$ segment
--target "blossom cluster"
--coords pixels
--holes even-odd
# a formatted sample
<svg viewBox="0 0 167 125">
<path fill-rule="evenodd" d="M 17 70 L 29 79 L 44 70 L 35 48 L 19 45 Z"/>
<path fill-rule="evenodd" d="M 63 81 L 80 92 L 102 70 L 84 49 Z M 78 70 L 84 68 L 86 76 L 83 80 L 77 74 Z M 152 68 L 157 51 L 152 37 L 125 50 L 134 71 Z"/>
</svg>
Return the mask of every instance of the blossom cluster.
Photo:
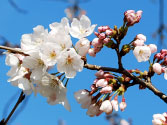
<svg viewBox="0 0 167 125">
<path fill-rule="evenodd" d="M 123 95 L 125 90 L 124 86 L 121 86 L 117 89 L 116 90 L 118 84 L 117 81 L 114 76 L 109 73 L 110 72 L 105 72 L 101 70 L 100 70 L 95 74 L 97 78 L 95 79 L 93 84 L 91 86 L 91 91 L 85 90 L 79 90 L 79 91 L 74 93 L 74 95 L 78 103 L 80 103 L 82 108 L 87 109 L 88 109 L 87 114 L 88 115 L 92 117 L 94 116 L 98 116 L 102 113 L 105 112 L 106 114 L 110 114 L 114 111 L 112 110 L 118 111 L 119 107 L 121 111 L 124 111 L 127 105 L 125 101 L 125 99 Z M 119 104 L 118 101 L 118 95 L 122 95 L 122 100 Z M 92 95 L 96 93 L 99 93 L 94 96 Z M 115 95 L 114 99 L 111 98 Z"/>
<path fill-rule="evenodd" d="M 26 34 L 22 35 L 21 42 L 21 48 L 16 49 L 25 53 L 23 54 L 16 54 L 8 52 L 5 54 L 7 55 L 6 60 L 6 65 L 11 66 L 11 68 L 7 75 L 11 78 L 7 81 L 12 83 L 12 85 L 17 86 L 25 92 L 23 93 L 30 94 L 33 92 L 36 94 L 38 92 L 45 97 L 47 97 L 49 104 L 60 104 L 65 105 L 66 109 L 71 110 L 69 104 L 66 98 L 66 89 L 60 79 L 63 74 L 67 78 L 74 78 L 77 71 L 82 71 L 84 62 L 81 57 L 86 55 L 90 46 L 90 42 L 86 37 L 92 34 L 96 25 L 92 25 L 88 17 L 84 15 L 79 20 L 74 18 L 70 26 L 67 18 L 62 18 L 60 23 L 56 22 L 49 25 L 51 30 L 49 31 L 40 25 L 36 26 L 33 30 L 34 32 L 30 34 Z M 48 74 L 48 69 L 52 68 L 56 65 L 57 67 L 57 72 L 62 73 L 59 77 Z M 75 46 L 76 47 L 72 47 L 72 43 L 71 36 L 79 39 Z"/>
<path fill-rule="evenodd" d="M 167 113 L 165 112 L 162 114 L 154 114 L 153 116 L 153 120 L 152 121 L 153 125 L 167 125 Z"/>
<path fill-rule="evenodd" d="M 166 49 L 162 49 L 159 54 L 158 52 L 154 57 L 155 60 L 157 60 L 157 62 L 153 64 L 153 68 L 154 72 L 158 74 L 159 75 L 163 73 L 164 73 L 164 77 L 167 81 L 167 50 Z"/>
</svg>

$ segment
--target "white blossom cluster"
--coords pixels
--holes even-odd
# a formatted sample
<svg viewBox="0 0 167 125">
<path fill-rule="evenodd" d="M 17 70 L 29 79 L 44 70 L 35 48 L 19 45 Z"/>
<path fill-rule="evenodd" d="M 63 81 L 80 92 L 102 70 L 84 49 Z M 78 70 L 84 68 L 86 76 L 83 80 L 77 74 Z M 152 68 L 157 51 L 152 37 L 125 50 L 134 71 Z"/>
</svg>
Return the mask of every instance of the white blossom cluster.
<svg viewBox="0 0 167 125">
<path fill-rule="evenodd" d="M 28 56 L 23 55 L 19 54 L 15 54 L 8 52 L 5 54 L 7 55 L 6 60 L 6 65 L 11 66 L 10 70 L 7 75 L 10 76 L 9 82 L 13 85 L 18 87 L 23 90 L 27 94 L 31 94 L 33 91 L 35 94 L 39 92 L 41 95 L 46 97 L 49 104 L 60 104 L 64 105 L 66 109 L 70 110 L 69 104 L 66 98 L 66 89 L 58 77 L 48 74 L 47 70 L 51 67 L 57 66 L 57 71 L 61 73 L 65 73 L 66 78 L 74 78 L 77 71 L 82 71 L 85 62 L 81 58 L 81 56 L 85 56 L 90 48 L 90 44 L 89 40 L 85 37 L 89 36 L 93 32 L 96 25 L 91 25 L 91 22 L 87 16 L 83 15 L 79 20 L 74 18 L 70 26 L 68 18 L 62 18 L 60 23 L 56 22 L 49 25 L 51 30 L 49 31 L 40 25 L 36 26 L 33 30 L 34 32 L 30 34 L 26 34 L 22 35 L 21 42 L 21 48 L 17 49 L 28 55 Z M 72 43 L 71 36 L 80 39 L 73 48 Z"/>
</svg>

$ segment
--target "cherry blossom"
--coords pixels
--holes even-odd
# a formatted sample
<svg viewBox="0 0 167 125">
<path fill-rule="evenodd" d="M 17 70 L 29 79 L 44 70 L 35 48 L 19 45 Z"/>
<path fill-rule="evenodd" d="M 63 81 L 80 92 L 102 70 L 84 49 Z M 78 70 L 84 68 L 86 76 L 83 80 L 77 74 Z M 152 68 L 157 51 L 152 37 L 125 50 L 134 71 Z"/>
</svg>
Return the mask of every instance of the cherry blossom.
<svg viewBox="0 0 167 125">
<path fill-rule="evenodd" d="M 74 18 L 71 24 L 71 27 L 69 31 L 70 31 L 71 37 L 72 35 L 75 39 L 76 38 L 80 39 L 88 36 L 93 33 L 94 30 L 96 26 L 95 24 L 91 26 L 91 22 L 89 18 L 87 16 L 83 15 L 82 15 L 79 21 L 78 19 Z"/>
<path fill-rule="evenodd" d="M 100 110 L 106 113 L 107 114 L 108 114 L 112 113 L 113 109 L 113 107 L 110 101 L 111 100 L 107 100 L 103 101 L 100 107 Z"/>
<path fill-rule="evenodd" d="M 67 78 L 71 78 L 75 77 L 76 73 L 76 71 L 82 71 L 84 63 L 82 59 L 81 60 L 81 56 L 77 54 L 73 48 L 69 49 L 68 49 L 62 52 L 57 61 L 57 67 L 58 71 L 62 73 L 65 72 L 65 74 Z"/>
<path fill-rule="evenodd" d="M 138 62 L 147 61 L 148 61 L 151 55 L 151 51 L 149 47 L 145 46 L 136 46 L 133 52 L 133 53 L 138 61 Z"/>
</svg>

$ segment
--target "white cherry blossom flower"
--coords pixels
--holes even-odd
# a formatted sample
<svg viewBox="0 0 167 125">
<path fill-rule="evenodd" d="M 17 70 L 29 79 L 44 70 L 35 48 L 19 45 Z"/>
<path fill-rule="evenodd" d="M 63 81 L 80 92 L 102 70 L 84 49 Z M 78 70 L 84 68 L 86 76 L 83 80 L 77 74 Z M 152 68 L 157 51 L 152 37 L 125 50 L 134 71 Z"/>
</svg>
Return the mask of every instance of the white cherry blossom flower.
<svg viewBox="0 0 167 125">
<path fill-rule="evenodd" d="M 58 32 L 64 32 L 68 34 L 69 34 L 69 22 L 67 18 L 65 17 L 63 18 L 62 18 L 60 23 L 56 22 L 53 23 L 49 25 L 49 26 L 51 30 L 51 32 L 57 33 Z"/>
<path fill-rule="evenodd" d="M 165 123 L 166 119 L 162 114 L 154 114 L 153 116 L 153 120 L 152 121 L 153 125 L 163 125 Z"/>
<path fill-rule="evenodd" d="M 87 54 L 90 47 L 90 41 L 88 39 L 84 38 L 81 39 L 76 43 L 75 48 L 79 55 L 82 56 L 86 56 L 86 54 Z"/>
<path fill-rule="evenodd" d="M 66 77 L 69 78 L 74 78 L 76 74 L 76 71 L 80 71 L 78 72 L 82 71 L 84 63 L 82 59 L 81 60 L 81 56 L 77 54 L 73 48 L 69 49 L 68 49 L 62 52 L 57 61 L 57 68 L 60 73 L 66 72 L 65 73 Z"/>
<path fill-rule="evenodd" d="M 113 107 L 110 101 L 111 100 L 107 100 L 103 101 L 100 107 L 100 110 L 106 113 L 107 114 L 108 114 L 112 113 L 113 109 Z"/>
<path fill-rule="evenodd" d="M 133 52 L 133 53 L 138 61 L 138 62 L 147 61 L 148 61 L 151 55 L 151 51 L 149 47 L 145 46 L 136 46 Z"/>
<path fill-rule="evenodd" d="M 92 99 L 92 97 L 87 90 L 80 90 L 76 92 L 75 91 L 74 96 L 75 98 L 80 105 L 81 103 L 81 107 L 85 109 L 86 108 L 87 108 L 91 105 Z"/>
<path fill-rule="evenodd" d="M 40 53 L 39 53 L 41 57 L 41 58 L 44 62 L 46 66 L 54 66 L 56 64 L 58 56 L 59 56 L 61 48 L 57 44 L 51 43 L 47 43 L 43 44 L 43 45 L 40 50 Z"/>
<path fill-rule="evenodd" d="M 47 68 L 43 61 L 39 55 L 38 51 L 33 51 L 29 52 L 29 54 L 31 56 L 26 56 L 23 60 L 23 67 L 28 68 L 31 72 L 31 76 L 29 76 L 33 79 L 32 80 L 36 81 L 41 80 L 41 79 L 43 75 L 44 74 L 45 74 Z"/>
<path fill-rule="evenodd" d="M 85 113 L 91 117 L 95 117 L 94 116 L 99 114 L 100 113 L 100 109 L 98 108 L 100 108 L 95 102 L 93 105 L 92 103 L 89 107 L 87 112 Z"/>
<path fill-rule="evenodd" d="M 43 76 L 43 77 L 41 81 L 41 84 L 38 84 L 37 87 L 37 91 L 43 96 L 47 97 L 47 100 L 48 104 L 53 105 L 60 104 L 64 106 L 68 111 L 72 111 L 71 110 L 70 106 L 66 97 L 67 90 L 64 86 L 62 82 L 60 81 L 58 77 L 53 76 L 47 73 Z"/>
<path fill-rule="evenodd" d="M 82 15 L 79 21 L 78 19 L 74 18 L 71 24 L 71 27 L 69 31 L 70 31 L 71 37 L 72 35 L 75 39 L 76 38 L 80 39 L 88 36 L 93 33 L 94 29 L 95 29 L 96 25 L 92 25 L 91 27 L 91 22 L 89 18 L 87 16 L 83 15 Z"/>
<path fill-rule="evenodd" d="M 117 111 L 118 111 L 118 100 L 114 99 L 111 101 L 111 105 L 112 104 L 114 110 Z"/>
<path fill-rule="evenodd" d="M 70 35 L 69 35 L 66 33 L 60 30 L 58 31 L 60 32 L 49 32 L 48 40 L 49 39 L 48 41 L 52 43 L 57 44 L 57 47 L 58 45 L 61 49 L 61 51 L 65 51 L 63 50 L 71 48 L 72 44 L 71 38 Z"/>
<path fill-rule="evenodd" d="M 46 31 L 43 26 L 40 25 L 36 26 L 34 29 L 33 27 L 34 33 L 30 34 L 26 34 L 22 35 L 21 42 L 21 48 L 23 51 L 27 51 L 36 49 L 38 50 L 41 46 L 42 44 L 48 41 L 48 32 L 47 28 Z"/>
</svg>

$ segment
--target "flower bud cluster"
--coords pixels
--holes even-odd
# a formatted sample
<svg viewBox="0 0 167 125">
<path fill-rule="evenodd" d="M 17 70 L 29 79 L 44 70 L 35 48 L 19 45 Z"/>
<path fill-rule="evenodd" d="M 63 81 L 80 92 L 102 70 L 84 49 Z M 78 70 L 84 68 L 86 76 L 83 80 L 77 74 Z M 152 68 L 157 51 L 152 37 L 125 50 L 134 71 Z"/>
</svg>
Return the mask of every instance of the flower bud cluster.
<svg viewBox="0 0 167 125">
<path fill-rule="evenodd" d="M 81 104 L 81 107 L 84 108 L 88 109 L 87 114 L 88 115 L 92 117 L 94 116 L 98 116 L 102 113 L 105 112 L 106 114 L 110 114 L 114 111 L 112 110 L 118 111 L 119 107 L 121 111 L 125 111 L 123 110 L 127 107 L 124 96 L 121 101 L 119 105 L 118 100 L 118 95 L 123 95 L 123 94 L 125 91 L 124 86 L 120 86 L 116 92 L 113 88 L 117 83 L 115 82 L 117 82 L 112 75 L 108 72 L 104 72 L 103 70 L 100 70 L 95 74 L 97 78 L 95 79 L 93 84 L 91 85 L 91 89 L 90 93 L 88 90 L 79 90 L 79 91 L 74 93 L 74 95 L 78 103 Z M 91 96 L 94 94 L 98 92 L 99 90 L 99 93 L 95 96 Z M 114 99 L 112 100 L 111 100 L 114 95 L 115 95 Z M 110 94 L 114 91 L 115 91 L 111 96 Z M 100 96 L 103 95 L 103 97 Z"/>
<path fill-rule="evenodd" d="M 167 112 L 162 113 L 164 114 L 154 114 L 153 116 L 153 120 L 152 121 L 153 125 L 166 125 L 167 123 Z"/>
<path fill-rule="evenodd" d="M 165 49 L 162 49 L 159 54 L 158 52 L 154 57 L 154 60 L 157 59 L 157 62 L 153 64 L 153 71 L 159 75 L 163 73 L 164 73 L 164 77 L 167 81 L 167 50 Z"/>
<path fill-rule="evenodd" d="M 138 34 L 135 38 L 133 42 L 132 43 L 133 46 L 135 47 L 133 53 L 138 61 L 138 62 L 147 61 L 148 61 L 151 55 L 151 53 L 155 53 L 157 50 L 157 46 L 154 44 L 145 45 L 144 43 L 146 40 L 146 36 L 145 36 L 142 34 Z"/>
<path fill-rule="evenodd" d="M 115 35 L 116 31 L 112 29 L 108 26 L 101 26 L 99 27 L 98 28 L 98 32 L 95 32 L 95 34 L 97 37 L 98 38 L 94 38 L 91 43 L 91 46 L 92 44 L 93 48 L 89 49 L 88 53 L 90 54 L 88 55 L 95 57 L 96 55 L 96 53 L 100 52 L 100 51 L 103 47 L 103 45 L 107 45 L 106 46 L 111 48 L 111 47 L 113 43 L 114 42 L 110 39 Z"/>
<path fill-rule="evenodd" d="M 142 11 L 140 10 L 135 13 L 135 11 L 133 10 L 127 10 L 124 14 L 124 22 L 128 23 L 127 24 L 127 26 L 133 26 L 134 24 L 139 22 L 141 18 L 142 14 Z"/>
</svg>

